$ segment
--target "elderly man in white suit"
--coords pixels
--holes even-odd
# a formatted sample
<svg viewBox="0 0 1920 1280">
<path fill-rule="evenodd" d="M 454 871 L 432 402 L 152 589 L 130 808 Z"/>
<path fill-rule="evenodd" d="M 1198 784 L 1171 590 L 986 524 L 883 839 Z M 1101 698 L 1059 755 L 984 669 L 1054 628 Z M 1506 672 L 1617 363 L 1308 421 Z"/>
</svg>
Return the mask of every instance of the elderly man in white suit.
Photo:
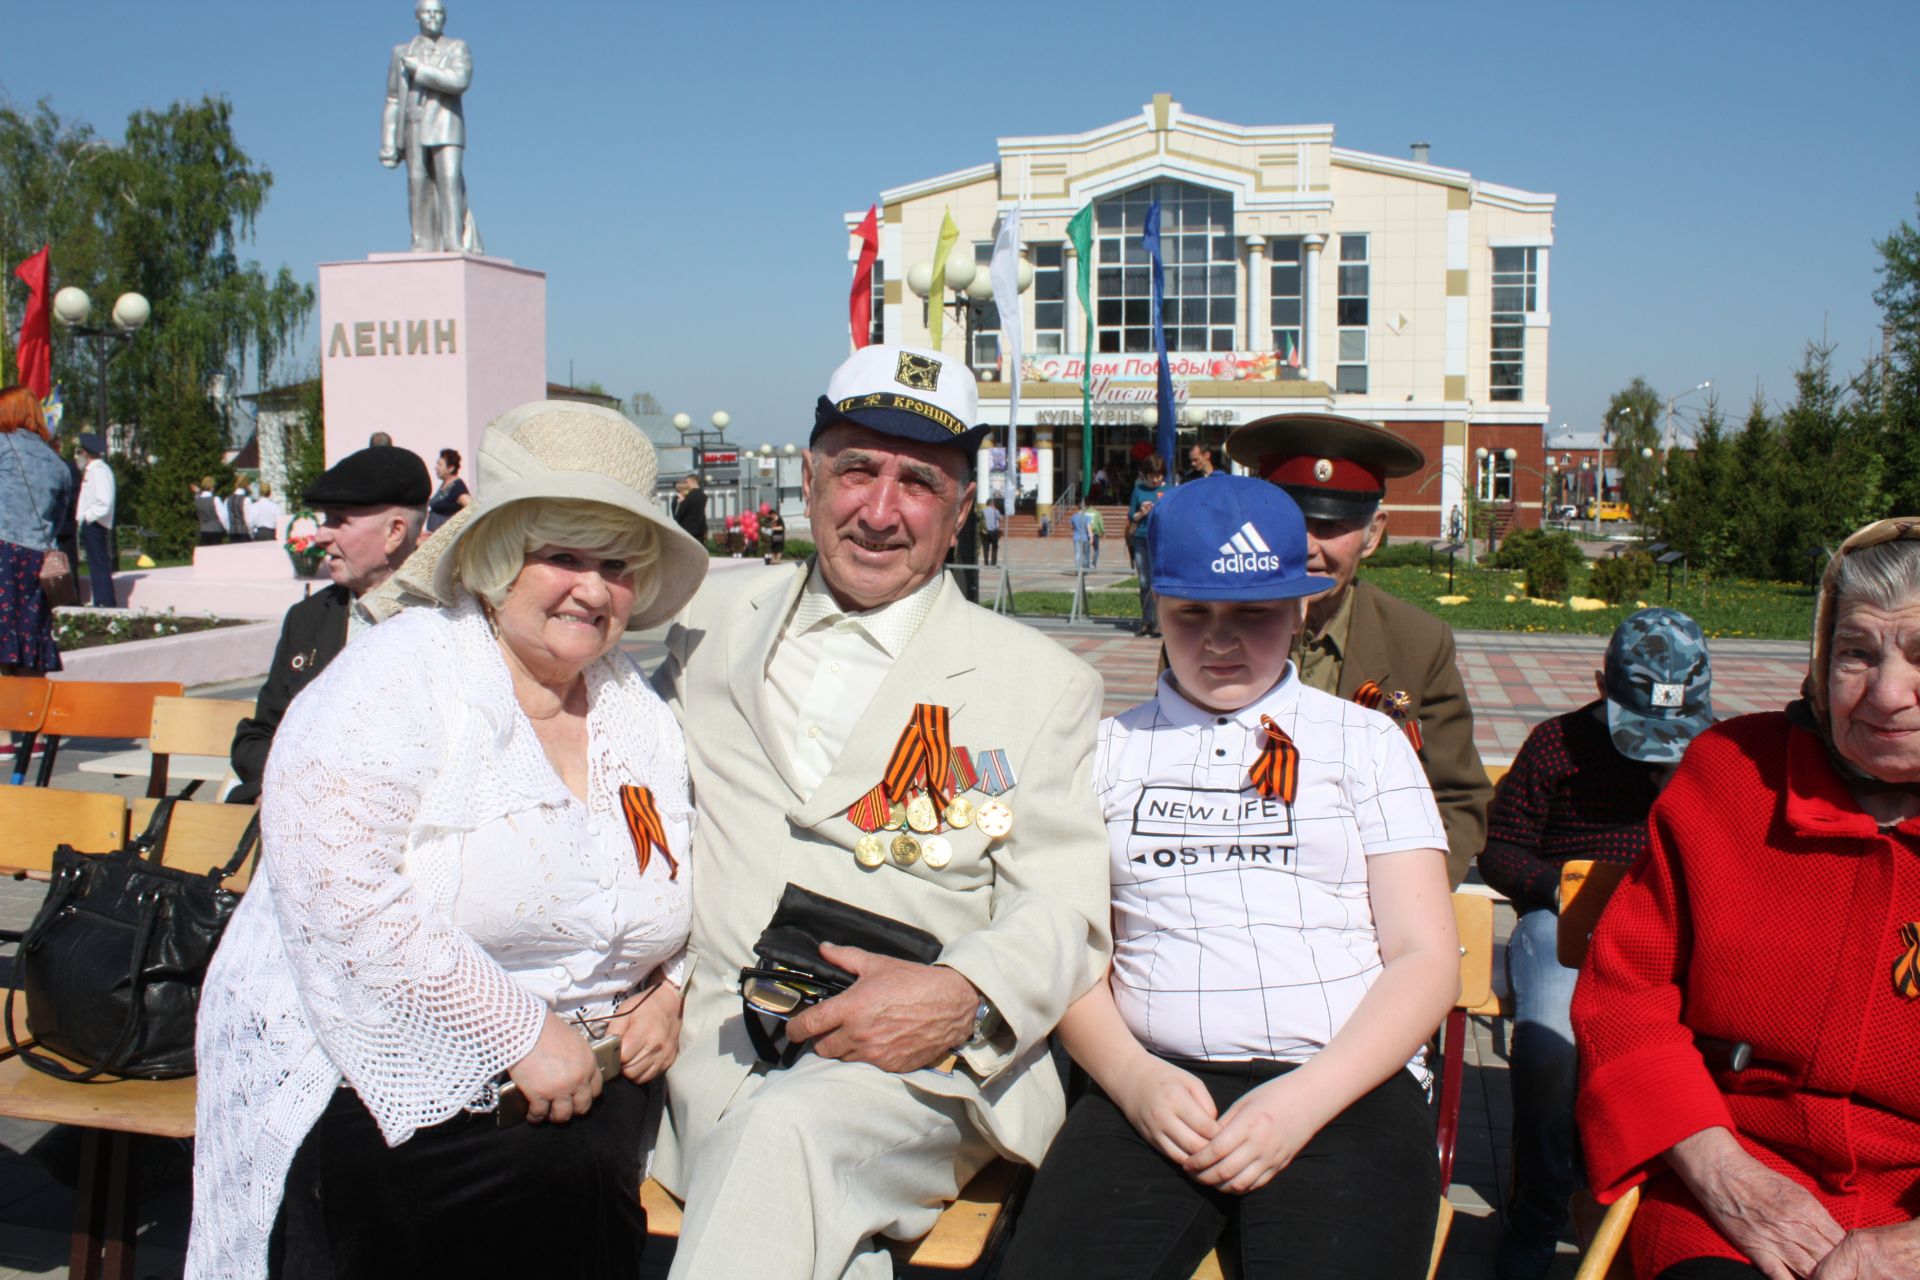
<svg viewBox="0 0 1920 1280">
<path fill-rule="evenodd" d="M 808 564 L 714 575 L 673 631 L 656 682 L 689 730 L 689 759 L 696 796 L 695 913 L 681 1055 L 668 1080 L 672 1123 L 655 1172 L 687 1205 L 672 1276 L 679 1280 L 891 1275 L 881 1236 L 909 1240 L 929 1230 L 946 1202 L 995 1154 L 1037 1164 L 1063 1119 L 1063 1091 L 1046 1040 L 1064 1009 L 1104 971 L 1110 950 L 1107 840 L 1088 781 L 1103 688 L 1096 673 L 1040 634 L 967 603 L 941 565 L 975 493 L 968 477 L 979 442 L 975 378 L 963 362 L 931 351 L 871 345 L 837 369 L 820 401 L 802 479 L 818 555 Z M 744 1023 L 738 977 L 789 882 L 917 927 L 941 941 L 938 961 L 925 965 L 828 945 L 823 956 L 859 976 L 850 989 L 791 1018 L 786 1035 L 808 1049 L 787 1067 L 760 1061 Z M 944 785 L 917 792 L 905 823 L 882 779 L 909 724 L 933 715 L 955 749 Z"/>
</svg>

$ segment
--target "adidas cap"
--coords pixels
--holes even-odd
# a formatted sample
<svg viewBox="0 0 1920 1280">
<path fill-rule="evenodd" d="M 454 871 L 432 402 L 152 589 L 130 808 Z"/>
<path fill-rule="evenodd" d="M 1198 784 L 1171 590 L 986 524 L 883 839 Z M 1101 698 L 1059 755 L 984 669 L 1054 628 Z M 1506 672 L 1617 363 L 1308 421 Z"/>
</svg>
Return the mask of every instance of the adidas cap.
<svg viewBox="0 0 1920 1280">
<path fill-rule="evenodd" d="M 1219 475 L 1179 486 L 1155 507 L 1148 529 L 1153 568 L 1151 587 L 1157 595 L 1186 599 L 1256 601 L 1314 596 L 1334 587 L 1335 579 L 1306 572 L 1307 542 L 1303 517 L 1293 499 L 1277 487 L 1259 478 Z"/>
</svg>

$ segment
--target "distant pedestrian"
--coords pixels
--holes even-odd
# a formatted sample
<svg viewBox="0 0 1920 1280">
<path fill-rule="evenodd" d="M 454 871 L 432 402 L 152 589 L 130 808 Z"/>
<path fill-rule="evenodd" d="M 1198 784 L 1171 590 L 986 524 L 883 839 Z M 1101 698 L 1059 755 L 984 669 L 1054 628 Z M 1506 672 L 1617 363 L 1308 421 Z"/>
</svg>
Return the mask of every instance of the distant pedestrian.
<svg viewBox="0 0 1920 1280">
<path fill-rule="evenodd" d="M 988 502 L 983 509 L 980 518 L 980 533 L 984 565 L 997 566 L 1004 517 L 998 502 Z"/>
<path fill-rule="evenodd" d="M 88 433 L 80 436 L 78 453 L 83 465 L 83 478 L 76 510 L 76 517 L 91 584 L 91 603 L 98 608 L 118 607 L 114 583 L 116 560 L 113 548 L 113 533 L 117 496 L 116 477 L 105 459 L 106 445 L 100 434 Z"/>
<path fill-rule="evenodd" d="M 1104 518 L 1098 507 L 1089 506 L 1087 509 L 1089 537 L 1089 568 L 1097 570 L 1100 560 L 1101 543 L 1105 533 Z"/>
<path fill-rule="evenodd" d="M 223 506 L 215 490 L 215 482 L 213 476 L 204 476 L 194 490 L 193 502 L 198 523 L 198 546 L 219 545 L 227 541 L 227 527 Z"/>
<path fill-rule="evenodd" d="M 1140 462 L 1140 472 L 1130 500 L 1128 519 L 1128 538 L 1134 562 L 1140 597 L 1141 621 L 1138 634 L 1149 637 L 1159 637 L 1160 631 L 1152 586 L 1153 562 L 1147 531 L 1155 506 L 1169 491 L 1164 462 L 1158 454 L 1149 454 Z"/>
<path fill-rule="evenodd" d="M 435 464 L 435 473 L 439 483 L 428 504 L 426 531 L 431 533 L 472 502 L 472 495 L 460 475 L 462 456 L 458 451 L 449 448 L 441 450 Z"/>
<path fill-rule="evenodd" d="M 72 473 L 48 441 L 38 397 L 22 386 L 0 390 L 0 447 L 11 458 L 0 465 L 0 674 L 34 674 L 62 669 L 61 658 L 52 634 L 53 613 L 40 582 L 46 554 L 56 549 L 58 527 L 72 495 Z"/>
<path fill-rule="evenodd" d="M 780 563 L 784 556 L 786 540 L 786 525 L 777 507 L 770 503 L 763 503 L 761 507 L 761 525 L 766 542 L 771 563 Z"/>
<path fill-rule="evenodd" d="M 1089 558 L 1090 522 L 1087 509 L 1083 503 L 1070 515 L 1069 520 L 1074 552 L 1074 561 L 1076 570 L 1085 570 L 1090 568 Z"/>
<path fill-rule="evenodd" d="M 225 520 L 228 541 L 232 543 L 244 543 L 252 540 L 251 525 L 247 515 L 249 497 L 246 480 L 236 478 L 233 490 L 224 500 Z"/>
<path fill-rule="evenodd" d="M 684 489 L 672 517 L 680 528 L 699 541 L 706 542 L 708 527 L 706 512 L 707 498 L 697 475 L 689 475 L 680 482 Z"/>
<path fill-rule="evenodd" d="M 259 487 L 258 496 L 250 500 L 247 506 L 247 519 L 254 541 L 271 541 L 276 540 L 280 523 L 284 514 L 279 504 L 273 497 L 273 491 L 270 483 L 262 482 Z"/>
</svg>

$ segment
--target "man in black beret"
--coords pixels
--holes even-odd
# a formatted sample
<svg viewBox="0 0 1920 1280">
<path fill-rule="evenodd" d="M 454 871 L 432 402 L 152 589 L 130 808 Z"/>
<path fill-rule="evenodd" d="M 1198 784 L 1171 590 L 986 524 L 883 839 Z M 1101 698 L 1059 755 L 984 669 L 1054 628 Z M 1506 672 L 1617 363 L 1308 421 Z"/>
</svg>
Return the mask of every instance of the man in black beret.
<svg viewBox="0 0 1920 1280">
<path fill-rule="evenodd" d="M 1384 710 L 1405 724 L 1422 762 L 1449 837 L 1449 878 L 1457 887 L 1484 844 L 1487 807 L 1492 789 L 1474 743 L 1472 712 L 1456 662 L 1453 635 L 1446 622 L 1355 577 L 1358 566 L 1382 544 L 1388 515 L 1381 507 L 1388 478 L 1416 474 L 1426 463 L 1421 450 L 1382 426 L 1332 414 L 1296 413 L 1270 416 L 1236 429 L 1226 442 L 1228 456 L 1287 491 L 1307 520 L 1310 572 L 1334 577 L 1337 587 L 1310 602 L 1294 654 L 1303 684 Z"/>
<path fill-rule="evenodd" d="M 425 464 L 413 451 L 390 445 L 374 445 L 351 454 L 326 471 L 302 495 L 320 523 L 315 539 L 325 552 L 324 564 L 333 584 L 288 609 L 266 684 L 259 693 L 254 716 L 238 724 L 231 752 L 233 770 L 240 782 L 226 797 L 232 803 L 256 803 L 273 737 L 290 702 L 341 651 L 351 636 L 374 621 L 357 603 L 360 597 L 382 584 L 411 554 L 419 540 L 432 487 Z"/>
</svg>

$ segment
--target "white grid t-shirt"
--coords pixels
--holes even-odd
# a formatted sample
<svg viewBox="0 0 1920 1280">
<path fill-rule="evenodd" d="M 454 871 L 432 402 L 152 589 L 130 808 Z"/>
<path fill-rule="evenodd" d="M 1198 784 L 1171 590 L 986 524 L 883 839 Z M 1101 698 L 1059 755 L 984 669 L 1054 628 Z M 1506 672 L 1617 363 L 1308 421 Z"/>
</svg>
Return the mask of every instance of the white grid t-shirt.
<svg viewBox="0 0 1920 1280">
<path fill-rule="evenodd" d="M 1368 893 L 1367 856 L 1446 846 L 1445 831 L 1418 758 L 1398 725 L 1385 715 L 1302 685 L 1291 663 L 1280 683 L 1257 702 L 1234 713 L 1211 713 L 1184 698 L 1163 673 L 1155 698 L 1101 724 L 1093 776 L 1111 841 L 1114 932 L 1112 991 L 1121 1015 L 1143 1045 L 1156 1054 L 1187 1059 L 1304 1061 L 1328 1044 L 1383 968 Z M 1294 804 L 1264 798 L 1249 785 L 1249 771 L 1264 741 L 1263 714 L 1284 730 L 1301 752 Z"/>
</svg>

